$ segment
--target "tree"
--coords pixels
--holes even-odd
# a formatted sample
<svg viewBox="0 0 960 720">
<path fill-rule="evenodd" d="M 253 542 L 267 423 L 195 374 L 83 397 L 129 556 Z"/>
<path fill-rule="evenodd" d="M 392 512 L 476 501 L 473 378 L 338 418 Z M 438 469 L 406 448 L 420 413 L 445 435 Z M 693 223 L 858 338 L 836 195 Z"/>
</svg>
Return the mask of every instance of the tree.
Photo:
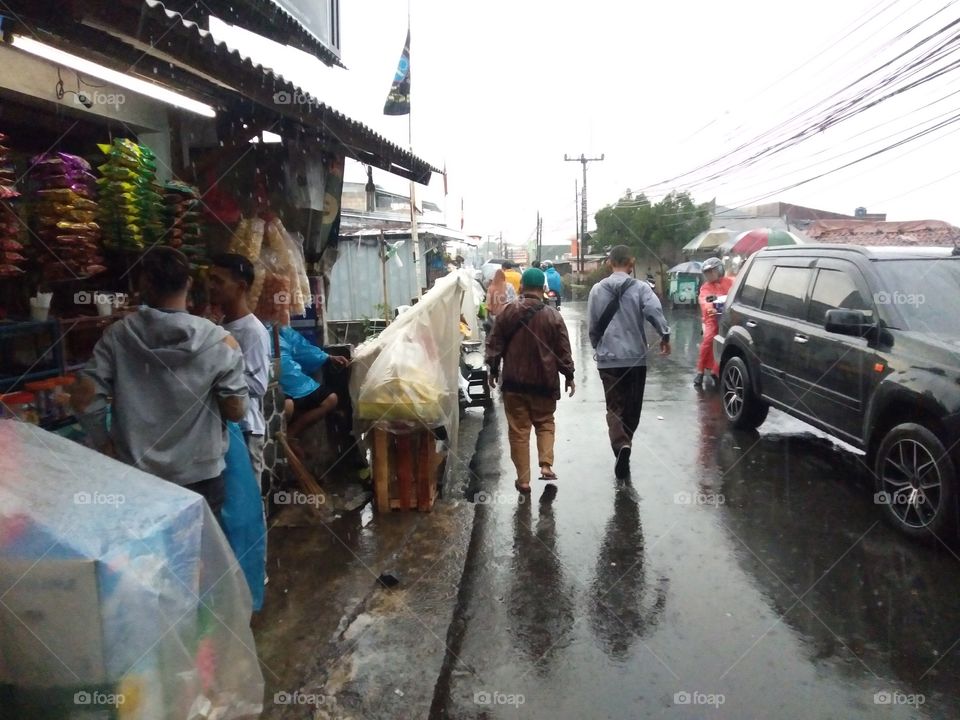
<svg viewBox="0 0 960 720">
<path fill-rule="evenodd" d="M 711 219 L 710 206 L 706 203 L 697 205 L 687 192 L 677 193 L 672 192 L 656 203 L 652 203 L 644 194 L 634 195 L 629 194 L 615 204 L 603 208 L 596 213 L 597 230 L 592 236 L 592 251 L 604 252 L 616 245 L 626 245 L 632 248 L 638 261 L 659 264 L 661 272 L 682 259 L 681 251 L 683 246 L 701 232 L 709 228 Z"/>
</svg>

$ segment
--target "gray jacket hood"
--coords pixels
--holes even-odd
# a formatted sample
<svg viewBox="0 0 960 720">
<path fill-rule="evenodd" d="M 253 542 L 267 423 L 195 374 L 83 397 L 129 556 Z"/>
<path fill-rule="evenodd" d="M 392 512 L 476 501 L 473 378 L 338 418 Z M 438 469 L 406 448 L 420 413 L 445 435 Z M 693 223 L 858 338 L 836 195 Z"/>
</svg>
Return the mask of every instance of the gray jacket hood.
<svg viewBox="0 0 960 720">
<path fill-rule="evenodd" d="M 229 333 L 224 329 L 205 320 L 185 312 L 168 311 L 142 306 L 138 312 L 128 317 L 119 330 L 127 335 L 125 346 L 128 352 L 150 362 L 174 369 L 190 361 L 199 353 L 209 349 L 222 341 Z"/>
</svg>

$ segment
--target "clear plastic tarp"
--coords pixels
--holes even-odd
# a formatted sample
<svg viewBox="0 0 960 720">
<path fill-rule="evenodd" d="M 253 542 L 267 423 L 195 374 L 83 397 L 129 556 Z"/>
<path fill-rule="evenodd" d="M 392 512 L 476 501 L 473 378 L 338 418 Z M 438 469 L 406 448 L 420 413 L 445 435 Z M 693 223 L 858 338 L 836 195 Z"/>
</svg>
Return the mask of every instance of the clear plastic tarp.
<svg viewBox="0 0 960 720">
<path fill-rule="evenodd" d="M 351 372 L 350 388 L 358 429 L 362 434 L 375 425 L 397 433 L 409 430 L 445 428 L 449 444 L 455 447 L 459 417 L 460 348 L 464 335 L 461 331 L 461 315 L 473 332 L 477 322 L 472 272 L 459 270 L 440 278 L 416 305 L 400 315 L 378 336 L 357 348 Z"/>
<path fill-rule="evenodd" d="M 11 420 L 0 421 L 0 696 L 14 703 L 19 717 L 100 717 L 111 708 L 123 720 L 161 720 L 255 718 L 261 710 L 264 685 L 250 628 L 251 600 L 249 588 L 222 531 L 201 496 L 33 426 Z"/>
</svg>

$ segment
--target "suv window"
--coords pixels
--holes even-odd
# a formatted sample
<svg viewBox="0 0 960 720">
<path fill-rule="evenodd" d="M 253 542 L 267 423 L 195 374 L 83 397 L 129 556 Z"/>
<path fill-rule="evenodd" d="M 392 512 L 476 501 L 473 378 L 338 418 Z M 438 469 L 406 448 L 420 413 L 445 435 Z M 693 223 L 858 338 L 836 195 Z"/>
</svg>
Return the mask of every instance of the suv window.
<svg viewBox="0 0 960 720">
<path fill-rule="evenodd" d="M 754 261 L 748 270 L 748 274 L 744 279 L 739 295 L 739 302 L 752 307 L 760 307 L 766 282 L 772 265 L 770 261 Z"/>
<path fill-rule="evenodd" d="M 824 324 L 827 310 L 836 308 L 858 310 L 873 310 L 866 302 L 851 276 L 844 271 L 829 269 L 820 269 L 812 292 L 808 315 L 808 321 L 820 325 Z"/>
<path fill-rule="evenodd" d="M 777 266 L 773 270 L 762 305 L 762 310 L 784 316 L 801 319 L 803 315 L 804 294 L 808 286 L 811 270 L 807 268 L 782 266 Z"/>
</svg>

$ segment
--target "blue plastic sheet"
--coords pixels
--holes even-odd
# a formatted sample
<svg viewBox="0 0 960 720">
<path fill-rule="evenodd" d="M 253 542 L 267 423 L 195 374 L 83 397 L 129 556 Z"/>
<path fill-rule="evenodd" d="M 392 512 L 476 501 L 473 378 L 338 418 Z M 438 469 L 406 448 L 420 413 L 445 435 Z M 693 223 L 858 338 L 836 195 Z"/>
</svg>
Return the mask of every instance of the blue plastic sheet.
<svg viewBox="0 0 960 720">
<path fill-rule="evenodd" d="M 250 588 L 253 611 L 261 610 L 263 602 L 266 553 L 266 526 L 259 484 L 254 474 L 246 443 L 238 423 L 228 422 L 229 446 L 225 459 L 226 467 L 224 472 L 226 489 L 226 497 L 221 512 L 222 523 L 227 537 Z"/>
</svg>

